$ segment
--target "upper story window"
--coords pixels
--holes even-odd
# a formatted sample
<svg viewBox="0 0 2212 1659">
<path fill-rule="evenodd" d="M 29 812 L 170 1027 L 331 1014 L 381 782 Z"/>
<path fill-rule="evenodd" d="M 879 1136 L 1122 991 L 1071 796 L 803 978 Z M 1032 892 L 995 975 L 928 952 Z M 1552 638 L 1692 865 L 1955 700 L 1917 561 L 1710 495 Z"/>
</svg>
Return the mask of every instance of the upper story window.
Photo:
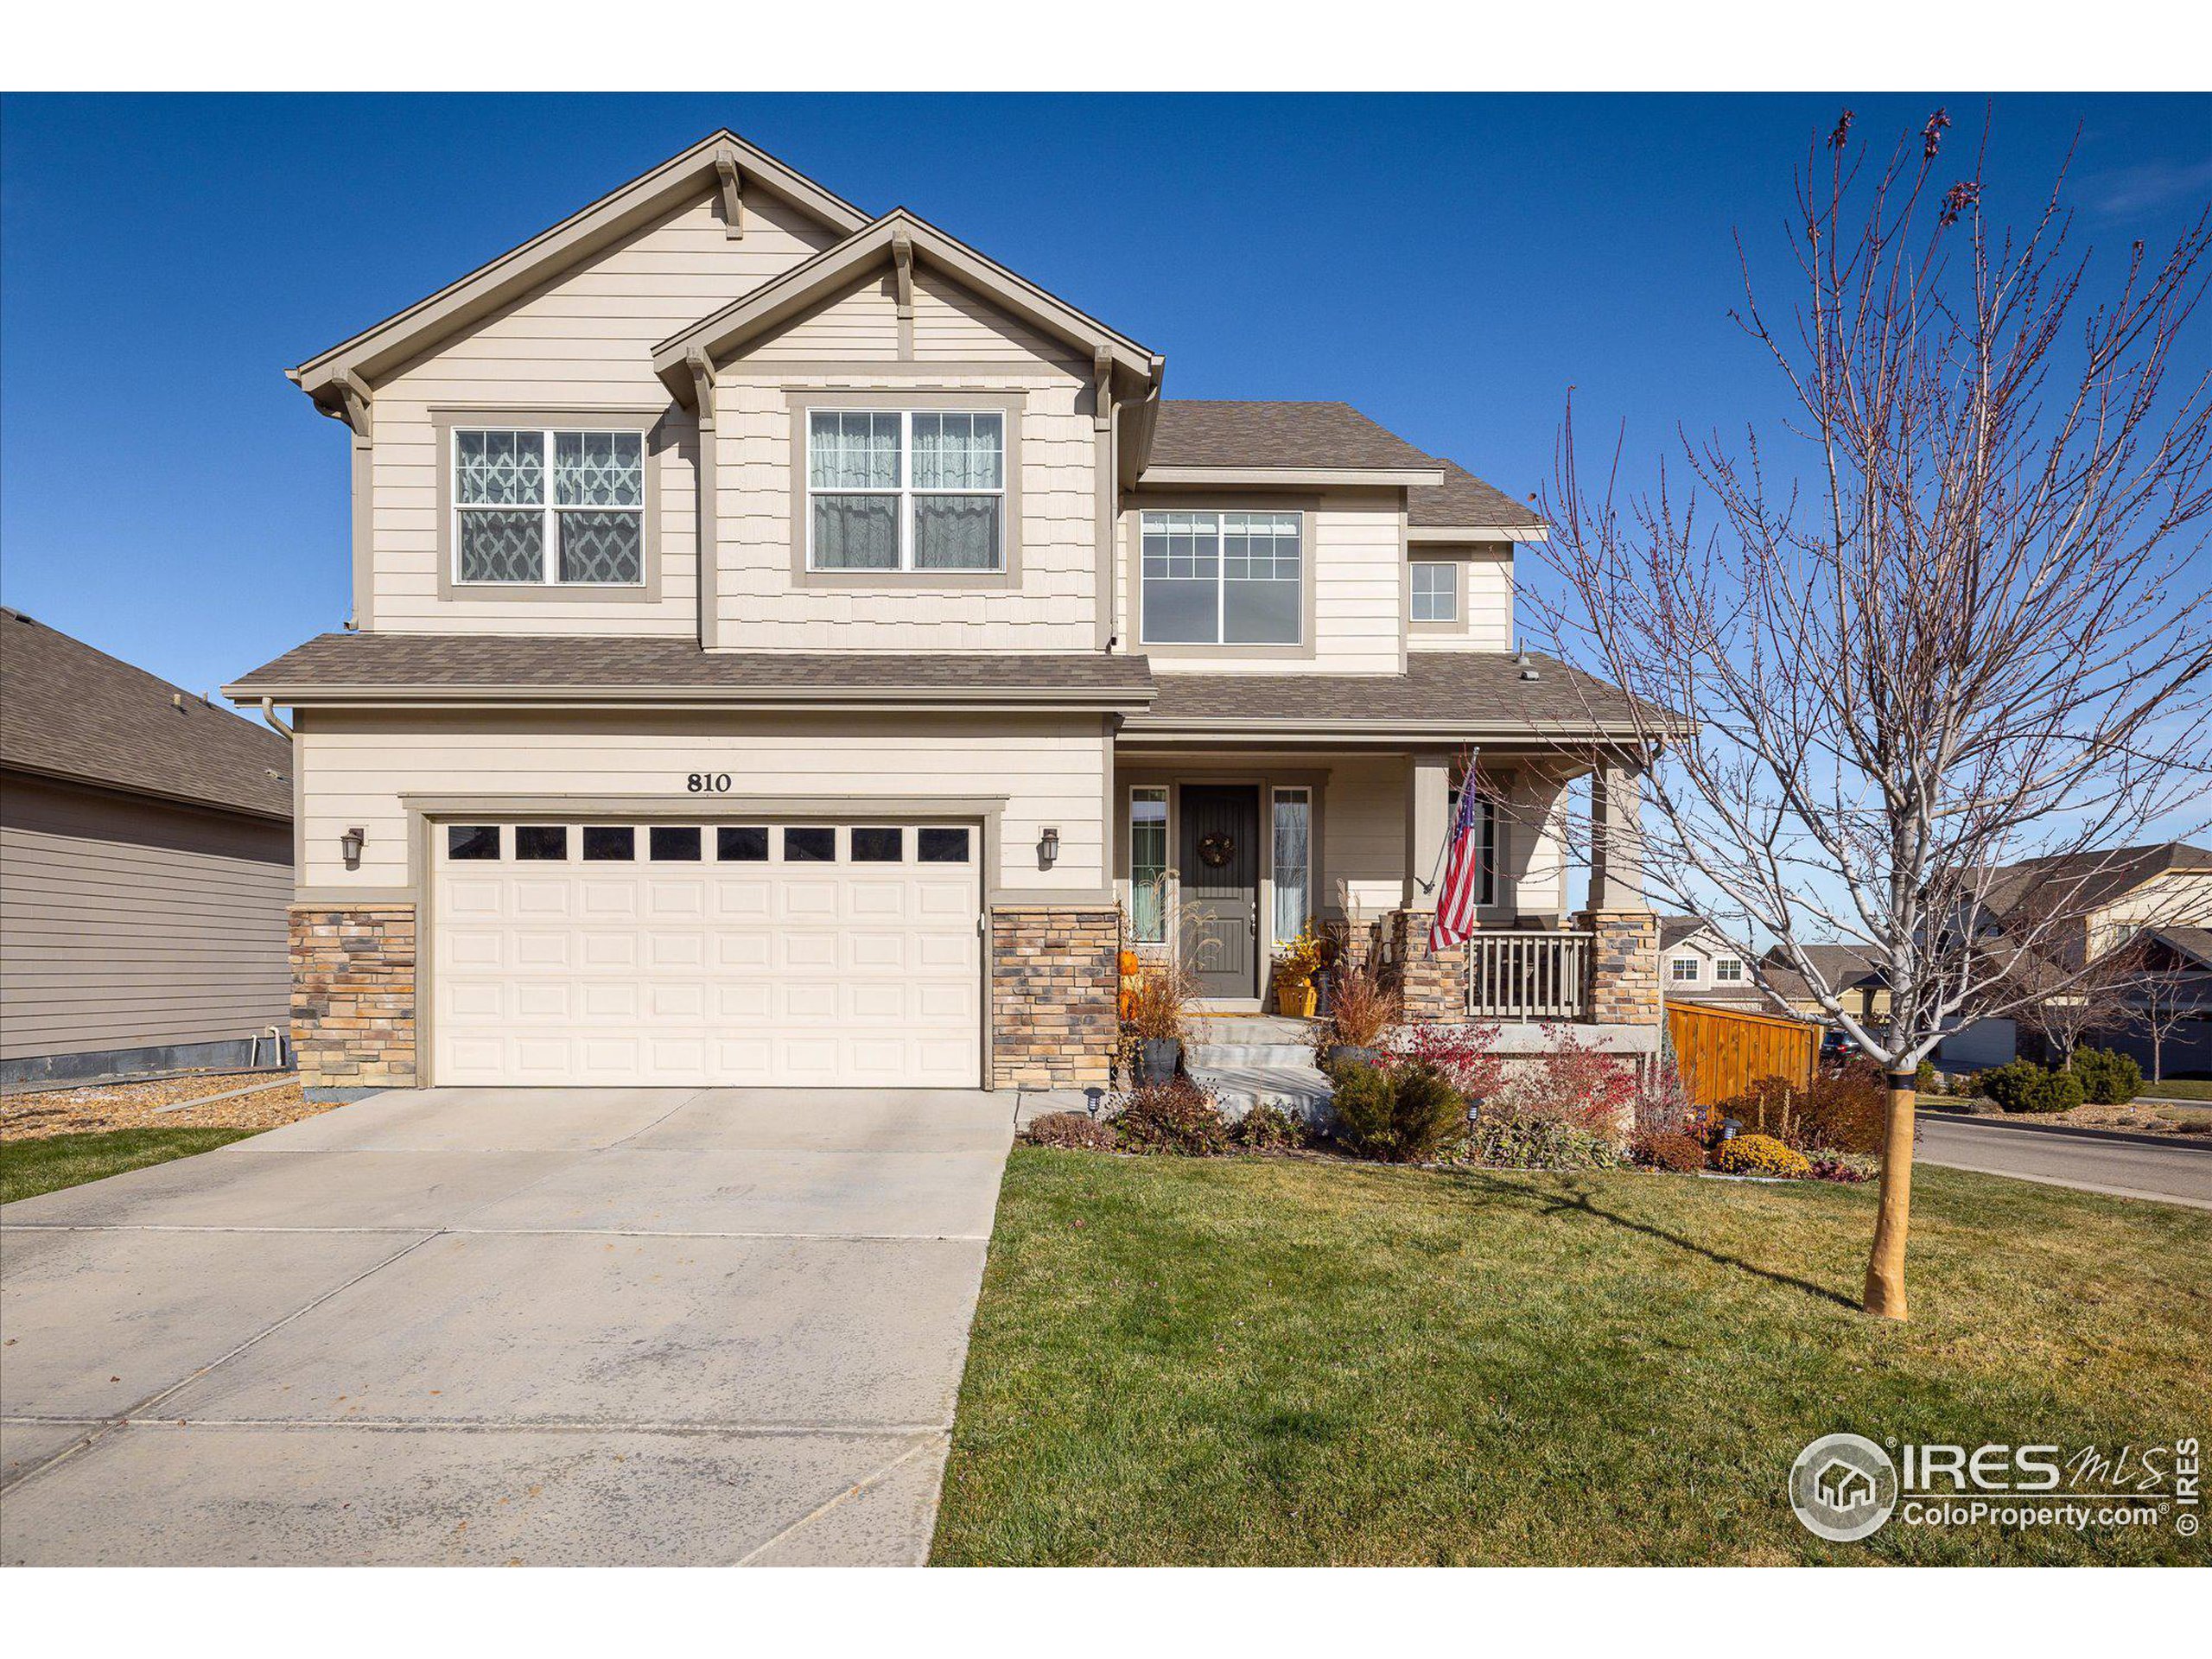
<svg viewBox="0 0 2212 1659">
<path fill-rule="evenodd" d="M 1716 982 L 1726 983 L 1741 983 L 1744 979 L 1744 964 L 1738 957 L 1722 957 L 1715 959 L 1714 976 Z"/>
<path fill-rule="evenodd" d="M 1699 979 L 1699 965 L 1697 957 L 1688 956 L 1678 956 L 1671 958 L 1669 967 L 1671 982 L 1678 983 L 1694 983 Z"/>
<path fill-rule="evenodd" d="M 824 571 L 1000 571 L 1005 569 L 1006 417 L 1001 411 L 963 410 L 810 410 L 807 416 L 808 569 Z"/>
<path fill-rule="evenodd" d="M 1297 645 L 1302 641 L 1304 581 L 1303 516 L 1300 512 L 1146 512 L 1141 515 L 1141 641 L 1147 644 Z"/>
<path fill-rule="evenodd" d="M 1411 589 L 1411 620 L 1415 622 L 1441 623 L 1459 620 L 1459 566 L 1453 562 L 1416 562 L 1410 565 Z"/>
<path fill-rule="evenodd" d="M 645 436 L 641 431 L 455 428 L 453 434 L 454 581 L 466 583 L 637 587 L 644 580 Z"/>
</svg>

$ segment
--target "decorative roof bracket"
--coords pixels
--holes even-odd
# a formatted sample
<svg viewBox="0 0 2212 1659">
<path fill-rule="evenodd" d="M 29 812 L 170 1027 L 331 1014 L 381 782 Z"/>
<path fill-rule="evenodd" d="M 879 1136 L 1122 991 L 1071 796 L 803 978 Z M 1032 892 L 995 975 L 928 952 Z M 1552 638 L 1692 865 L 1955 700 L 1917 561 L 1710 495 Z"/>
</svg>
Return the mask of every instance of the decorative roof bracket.
<svg viewBox="0 0 2212 1659">
<path fill-rule="evenodd" d="M 741 180 L 734 152 L 725 149 L 715 152 L 715 165 L 719 181 L 721 201 L 727 238 L 740 240 L 744 235 L 744 214 Z"/>
<path fill-rule="evenodd" d="M 1104 432 L 1111 427 L 1113 358 L 1110 351 L 1101 346 L 1096 349 L 1094 358 L 1094 372 L 1096 389 L 1094 415 L 1094 431 Z"/>
<path fill-rule="evenodd" d="M 691 378 L 698 425 L 703 430 L 711 429 L 715 423 L 714 395 L 714 366 L 709 355 L 701 348 L 694 347 L 686 352 L 685 362 Z"/>
<path fill-rule="evenodd" d="M 353 370 L 342 370 L 333 380 L 343 401 L 343 412 L 337 416 L 343 419 L 359 439 L 365 442 L 372 441 L 372 394 L 367 384 Z"/>
<path fill-rule="evenodd" d="M 908 234 L 902 227 L 894 233 L 892 242 L 892 249 L 897 290 L 897 315 L 900 319 L 911 321 L 913 316 L 913 245 Z"/>
</svg>

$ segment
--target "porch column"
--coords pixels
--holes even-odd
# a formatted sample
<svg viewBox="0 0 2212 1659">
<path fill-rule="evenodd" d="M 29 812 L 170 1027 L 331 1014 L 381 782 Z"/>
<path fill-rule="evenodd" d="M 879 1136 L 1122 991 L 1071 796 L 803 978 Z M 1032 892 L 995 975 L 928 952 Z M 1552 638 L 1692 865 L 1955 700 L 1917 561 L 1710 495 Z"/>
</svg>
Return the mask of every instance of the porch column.
<svg viewBox="0 0 2212 1659">
<path fill-rule="evenodd" d="M 1643 842 L 1640 823 L 1641 767 L 1610 760 L 1599 766 L 1592 777 L 1592 863 L 1588 909 L 1578 920 L 1594 935 L 1588 959 L 1587 1018 L 1600 1025 L 1655 1027 L 1662 1019 L 1662 1000 L 1658 974 L 1656 921 L 1644 891 Z"/>
<path fill-rule="evenodd" d="M 1589 901 L 1592 911 L 1613 913 L 1649 910 L 1644 891 L 1643 842 L 1640 823 L 1641 766 L 1607 762 L 1595 768 L 1591 780 L 1591 823 L 1592 866 Z"/>
<path fill-rule="evenodd" d="M 1449 785 L 1452 755 L 1448 751 L 1421 752 L 1409 755 L 1405 810 L 1406 852 L 1401 907 L 1412 912 L 1433 912 L 1440 878 L 1440 855 L 1449 832 Z"/>
</svg>

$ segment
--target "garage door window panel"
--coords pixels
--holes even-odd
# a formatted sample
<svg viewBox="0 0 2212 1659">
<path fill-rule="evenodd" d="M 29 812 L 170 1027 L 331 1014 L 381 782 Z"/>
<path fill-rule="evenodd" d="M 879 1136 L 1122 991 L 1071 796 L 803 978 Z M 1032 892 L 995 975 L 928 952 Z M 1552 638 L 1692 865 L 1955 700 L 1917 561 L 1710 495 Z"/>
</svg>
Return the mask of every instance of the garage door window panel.
<svg viewBox="0 0 2212 1659">
<path fill-rule="evenodd" d="M 925 827 L 918 831 L 918 859 L 923 863 L 967 863 L 969 856 L 969 831 L 964 827 Z"/>
<path fill-rule="evenodd" d="M 515 857 L 521 861 L 566 861 L 569 856 L 569 830 L 567 826 L 525 825 L 515 827 Z"/>
<path fill-rule="evenodd" d="M 447 831 L 448 858 L 456 861 L 497 861 L 500 856 L 501 831 L 498 826 L 475 825 L 449 825 Z"/>
<path fill-rule="evenodd" d="M 769 833 L 766 826 L 720 826 L 716 833 L 717 859 L 724 862 L 765 862 L 769 857 Z"/>
<path fill-rule="evenodd" d="M 782 836 L 784 862 L 833 862 L 836 857 L 836 830 L 827 827 L 796 827 L 785 830 Z"/>
<path fill-rule="evenodd" d="M 654 826 L 649 832 L 649 855 L 653 861 L 698 861 L 702 859 L 702 831 L 698 826 Z"/>
<path fill-rule="evenodd" d="M 861 826 L 851 830 L 851 858 L 853 862 L 903 862 L 903 832 L 898 828 Z"/>
<path fill-rule="evenodd" d="M 584 861 L 628 861 L 635 859 L 635 830 L 629 826 L 587 825 L 582 830 L 582 855 Z"/>
</svg>

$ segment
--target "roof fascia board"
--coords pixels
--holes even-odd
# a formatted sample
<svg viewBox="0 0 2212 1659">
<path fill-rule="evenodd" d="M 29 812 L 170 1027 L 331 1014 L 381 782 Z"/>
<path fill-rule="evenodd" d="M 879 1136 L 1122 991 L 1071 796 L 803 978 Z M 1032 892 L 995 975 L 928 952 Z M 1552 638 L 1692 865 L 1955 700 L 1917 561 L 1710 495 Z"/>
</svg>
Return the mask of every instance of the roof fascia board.
<svg viewBox="0 0 2212 1659">
<path fill-rule="evenodd" d="M 1135 710 L 1148 706 L 1155 693 L 1153 688 L 1103 689 L 1052 687 L 944 688 L 838 687 L 795 689 L 658 687 L 635 684 L 576 687 L 242 683 L 224 687 L 221 694 L 238 703 L 257 705 L 265 701 L 291 708 L 351 705 L 436 704 L 465 707 L 492 703 L 553 707 L 628 706 L 802 709 L 810 706 L 908 708 L 1077 709 Z"/>
<path fill-rule="evenodd" d="M 614 242 L 692 196 L 720 193 L 722 181 L 717 158 L 733 158 L 743 176 L 849 235 L 868 222 L 859 209 L 723 129 L 616 189 L 551 227 L 378 324 L 288 371 L 288 378 L 324 402 L 324 389 L 347 370 L 373 379 L 378 371 L 420 353 L 431 343 L 536 288 L 564 268 Z"/>
<path fill-rule="evenodd" d="M 1299 717 L 1279 720 L 1227 718 L 1183 718 L 1141 715 L 1131 716 L 1125 728 L 1132 737 L 1165 741 L 1212 741 L 1226 735 L 1249 734 L 1276 737 L 1366 738 L 1380 741 L 1401 741 L 1410 734 L 1554 744 L 1599 741 L 1631 741 L 1637 735 L 1631 726 L 1601 723 L 1527 722 L 1484 722 L 1477 721 L 1427 720 L 1394 721 L 1370 719 L 1332 721 Z"/>
<path fill-rule="evenodd" d="M 1541 543 L 1548 541 L 1548 526 L 1543 524 L 1509 526 L 1468 525 L 1463 526 L 1408 526 L 1407 537 L 1410 543 L 1456 543 L 1476 541 L 1527 543 Z"/>
<path fill-rule="evenodd" d="M 192 808 L 214 814 L 251 817 L 275 823 L 289 823 L 293 816 L 288 811 L 274 811 L 211 796 L 168 791 L 80 772 L 64 771 L 11 760 L 0 766 L 0 773 L 11 772 L 46 782 L 65 785 L 109 796 L 156 801 L 166 805 Z"/>
<path fill-rule="evenodd" d="M 915 263 L 933 267 L 1027 322 L 1079 345 L 1087 357 L 1102 349 L 1134 375 L 1149 378 L 1158 360 L 1144 348 L 904 210 L 896 210 L 656 346 L 653 355 L 655 371 L 680 400 L 690 391 L 677 371 L 690 350 L 703 350 L 718 365 L 741 353 L 743 344 L 819 302 L 825 293 L 858 280 L 880 264 L 896 266 L 903 247 L 909 269 Z"/>
<path fill-rule="evenodd" d="M 1136 480 L 1139 489 L 1162 486 L 1231 486 L 1288 485 L 1400 487 L 1441 486 L 1445 476 L 1440 470 L 1395 467 L 1381 468 L 1299 467 L 1198 467 L 1179 466 L 1148 467 Z"/>
</svg>

